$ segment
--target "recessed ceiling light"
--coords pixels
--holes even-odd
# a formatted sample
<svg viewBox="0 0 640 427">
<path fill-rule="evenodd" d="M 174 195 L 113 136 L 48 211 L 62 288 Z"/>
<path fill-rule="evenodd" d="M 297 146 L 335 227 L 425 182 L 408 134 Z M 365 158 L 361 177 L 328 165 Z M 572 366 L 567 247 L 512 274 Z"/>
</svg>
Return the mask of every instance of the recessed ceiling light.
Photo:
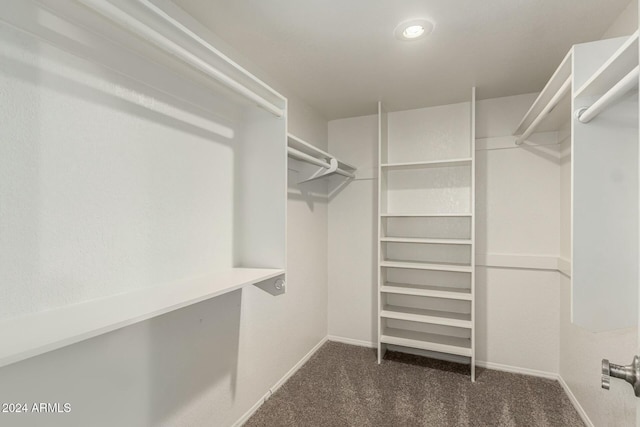
<svg viewBox="0 0 640 427">
<path fill-rule="evenodd" d="M 433 31 L 434 27 L 433 23 L 425 19 L 413 19 L 415 20 L 406 21 L 401 23 L 395 28 L 394 33 L 395 37 L 401 40 L 416 40 L 427 36 Z"/>
<path fill-rule="evenodd" d="M 410 26 L 405 28 L 402 34 L 404 38 L 411 39 L 416 38 L 421 36 L 425 32 L 425 28 L 421 25 L 412 25 Z"/>
</svg>

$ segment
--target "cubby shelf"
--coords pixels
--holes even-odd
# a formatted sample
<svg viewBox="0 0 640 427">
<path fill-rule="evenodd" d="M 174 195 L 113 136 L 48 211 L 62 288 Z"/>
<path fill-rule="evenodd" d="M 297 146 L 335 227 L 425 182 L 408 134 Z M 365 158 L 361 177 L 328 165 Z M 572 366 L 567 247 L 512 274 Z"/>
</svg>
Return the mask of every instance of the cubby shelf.
<svg viewBox="0 0 640 427">
<path fill-rule="evenodd" d="M 380 314 L 384 318 L 417 322 L 464 328 L 471 328 L 471 317 L 470 313 L 457 313 L 445 311 L 432 310 L 390 305 L 384 305 Z"/>
<path fill-rule="evenodd" d="M 161 286 L 150 287 L 122 294 L 10 319 L 0 323 L 0 367 L 100 335 L 212 298 L 267 280 L 275 278 L 286 273 L 281 269 L 235 268 L 228 271 Z"/>
<path fill-rule="evenodd" d="M 381 168 L 388 169 L 404 169 L 427 168 L 443 167 L 466 166 L 471 166 L 472 158 L 460 158 L 458 159 L 451 159 L 428 161 L 417 162 L 397 163 L 385 163 L 380 165 Z"/>
<path fill-rule="evenodd" d="M 437 298 L 471 301 L 472 297 L 470 289 L 438 286 L 416 285 L 400 283 L 387 282 L 380 288 L 381 292 L 385 293 L 405 295 L 410 295 Z"/>
<path fill-rule="evenodd" d="M 453 212 L 451 213 L 381 213 L 380 216 L 383 217 L 432 217 L 436 218 L 445 217 L 470 217 L 474 216 L 470 213 L 461 213 Z"/>
<path fill-rule="evenodd" d="M 435 334 L 392 328 L 386 328 L 383 332 L 380 338 L 382 343 L 438 352 L 453 354 L 468 357 L 472 357 L 471 340 L 468 338 L 464 338 Z"/>
<path fill-rule="evenodd" d="M 380 264 L 381 267 L 389 268 L 412 269 L 438 271 L 461 272 L 466 272 L 470 273 L 473 271 L 473 267 L 469 265 L 459 264 L 442 264 L 419 262 L 393 261 L 382 261 Z"/>
<path fill-rule="evenodd" d="M 383 237 L 380 239 L 382 242 L 395 243 L 405 243 L 428 244 L 435 244 L 458 245 L 471 245 L 472 241 L 469 239 L 452 239 L 430 238 L 419 238 L 397 237 Z"/>
</svg>

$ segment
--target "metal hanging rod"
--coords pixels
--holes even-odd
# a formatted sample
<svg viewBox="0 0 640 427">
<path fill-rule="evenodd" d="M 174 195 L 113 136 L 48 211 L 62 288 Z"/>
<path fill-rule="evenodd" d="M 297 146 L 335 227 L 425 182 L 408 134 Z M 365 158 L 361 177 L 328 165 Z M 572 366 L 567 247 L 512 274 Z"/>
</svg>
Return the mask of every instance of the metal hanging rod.
<svg viewBox="0 0 640 427">
<path fill-rule="evenodd" d="M 290 156 L 327 169 L 331 169 L 332 165 L 328 162 L 317 158 L 293 148 L 288 147 L 288 155 Z M 340 168 L 336 168 L 334 173 L 350 178 L 355 178 L 355 174 L 345 171 Z"/>
<path fill-rule="evenodd" d="M 558 104 L 564 97 L 568 92 L 571 87 L 571 81 L 572 79 L 570 75 L 565 81 L 560 88 L 547 104 L 544 108 L 536 118 L 525 131 L 522 135 L 517 138 L 515 142 L 517 145 L 521 145 L 534 131 L 536 128 L 544 119 Z"/>
<path fill-rule="evenodd" d="M 187 64 L 255 103 L 262 108 L 278 117 L 284 117 L 284 110 L 280 108 L 217 69 L 213 66 L 152 28 L 105 0 L 79 0 L 79 1 L 118 25 L 132 32 L 142 38 L 181 60 Z M 176 20 L 162 16 L 165 20 L 184 32 L 181 25 L 176 25 Z M 229 61 L 226 57 L 220 55 L 215 49 L 211 48 L 212 52 L 223 59 Z M 196 42 L 202 44 L 201 40 L 193 38 L 193 33 L 184 33 L 188 35 Z M 141 3 L 157 15 L 158 12 L 150 8 L 147 2 Z"/>
<path fill-rule="evenodd" d="M 576 111 L 576 115 L 579 121 L 583 123 L 587 123 L 597 116 L 609 106 L 631 90 L 638 86 L 638 81 L 640 74 L 640 67 L 636 65 L 636 67 L 611 88 L 589 107 L 584 107 Z"/>
</svg>

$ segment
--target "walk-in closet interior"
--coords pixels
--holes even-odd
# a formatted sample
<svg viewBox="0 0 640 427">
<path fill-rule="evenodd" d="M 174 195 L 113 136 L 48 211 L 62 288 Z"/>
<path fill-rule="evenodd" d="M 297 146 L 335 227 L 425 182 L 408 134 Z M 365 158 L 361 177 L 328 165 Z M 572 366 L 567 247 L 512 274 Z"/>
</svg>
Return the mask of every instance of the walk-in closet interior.
<svg viewBox="0 0 640 427">
<path fill-rule="evenodd" d="M 639 41 L 637 0 L 339 1 L 175 0 L 0 0 L 0 426 L 640 426 L 639 272 L 640 258 Z"/>
</svg>

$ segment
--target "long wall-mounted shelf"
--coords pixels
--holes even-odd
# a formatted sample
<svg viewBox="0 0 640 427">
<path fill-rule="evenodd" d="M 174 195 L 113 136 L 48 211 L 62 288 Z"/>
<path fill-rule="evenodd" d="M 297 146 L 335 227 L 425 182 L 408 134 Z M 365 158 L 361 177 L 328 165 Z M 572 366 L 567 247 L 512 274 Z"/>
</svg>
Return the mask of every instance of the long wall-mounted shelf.
<svg viewBox="0 0 640 427">
<path fill-rule="evenodd" d="M 245 286 L 256 284 L 271 279 L 276 280 L 285 273 L 283 269 L 274 269 L 234 268 L 228 271 L 167 285 L 150 287 L 109 297 L 37 313 L 0 322 L 0 367 L 100 335 L 200 302 L 237 290 Z"/>
</svg>

